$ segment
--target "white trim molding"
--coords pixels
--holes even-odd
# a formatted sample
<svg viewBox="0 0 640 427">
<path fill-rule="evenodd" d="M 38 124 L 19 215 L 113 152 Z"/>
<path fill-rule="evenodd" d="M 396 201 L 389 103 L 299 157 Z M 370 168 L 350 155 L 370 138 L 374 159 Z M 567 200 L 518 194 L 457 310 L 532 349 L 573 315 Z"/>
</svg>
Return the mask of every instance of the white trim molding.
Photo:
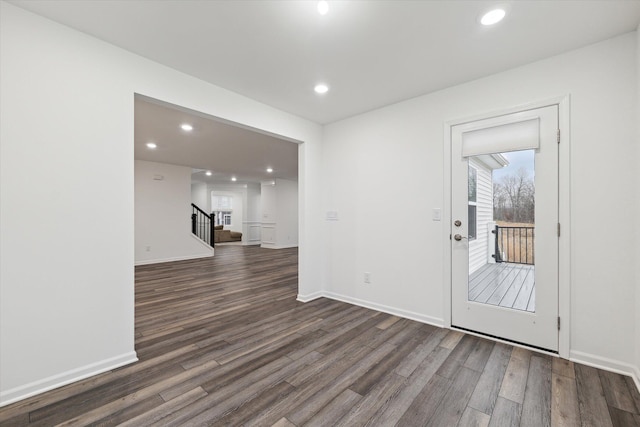
<svg viewBox="0 0 640 427">
<path fill-rule="evenodd" d="M 415 321 L 439 327 L 443 327 L 443 319 L 433 317 L 380 304 L 327 291 L 321 291 L 306 295 L 298 295 L 297 300 L 301 302 L 308 302 L 323 297 L 378 311 Z"/>
<path fill-rule="evenodd" d="M 640 391 L 640 370 L 632 364 L 583 352 L 571 350 L 569 360 L 574 362 L 600 369 L 631 377 L 637 387 Z"/>
<path fill-rule="evenodd" d="M 138 361 L 138 359 L 135 351 L 128 353 L 74 369 L 5 391 L 0 394 L 0 407 L 28 398 L 41 393 L 103 373 Z"/>
<path fill-rule="evenodd" d="M 169 262 L 190 260 L 203 258 L 214 257 L 214 250 L 215 249 L 211 248 L 211 253 L 209 254 L 192 255 L 186 256 L 176 257 L 157 259 L 146 260 L 136 261 L 134 265 L 137 266 L 153 264 L 164 263 Z"/>
<path fill-rule="evenodd" d="M 298 294 L 297 299 L 297 301 L 305 303 L 310 302 L 316 299 L 324 297 L 324 294 L 321 290 L 320 292 L 316 292 L 309 294 L 306 295 Z"/>
<path fill-rule="evenodd" d="M 262 242 L 261 247 L 261 248 L 270 249 L 284 249 L 297 247 L 299 246 L 298 244 L 288 245 L 276 245 L 272 243 L 266 242 Z"/>
</svg>

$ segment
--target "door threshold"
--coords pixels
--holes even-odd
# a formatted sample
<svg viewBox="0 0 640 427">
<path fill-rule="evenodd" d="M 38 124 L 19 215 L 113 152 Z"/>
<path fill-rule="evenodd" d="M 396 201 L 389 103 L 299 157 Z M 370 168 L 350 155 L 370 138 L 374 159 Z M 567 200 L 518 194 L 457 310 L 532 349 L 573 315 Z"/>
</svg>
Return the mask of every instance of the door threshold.
<svg viewBox="0 0 640 427">
<path fill-rule="evenodd" d="M 556 357 L 560 357 L 558 351 L 554 351 L 520 342 L 503 338 L 496 336 L 452 325 L 451 324 L 451 329 L 465 333 L 471 335 L 483 338 L 487 338 L 493 341 L 514 346 L 523 348 L 544 354 Z"/>
</svg>

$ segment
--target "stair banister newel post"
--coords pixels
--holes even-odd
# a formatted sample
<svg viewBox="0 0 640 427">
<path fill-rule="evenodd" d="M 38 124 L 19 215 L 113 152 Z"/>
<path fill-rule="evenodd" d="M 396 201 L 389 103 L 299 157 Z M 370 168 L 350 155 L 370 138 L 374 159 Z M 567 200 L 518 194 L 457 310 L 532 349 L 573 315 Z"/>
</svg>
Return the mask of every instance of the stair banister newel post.
<svg viewBox="0 0 640 427">
<path fill-rule="evenodd" d="M 191 217 L 192 233 L 197 235 L 197 215 L 196 213 L 192 213 Z"/>
<path fill-rule="evenodd" d="M 214 238 L 215 234 L 214 230 L 215 226 L 215 213 L 212 212 L 210 215 L 210 223 L 209 221 L 210 227 L 210 244 L 213 248 L 215 246 L 214 243 Z"/>
</svg>

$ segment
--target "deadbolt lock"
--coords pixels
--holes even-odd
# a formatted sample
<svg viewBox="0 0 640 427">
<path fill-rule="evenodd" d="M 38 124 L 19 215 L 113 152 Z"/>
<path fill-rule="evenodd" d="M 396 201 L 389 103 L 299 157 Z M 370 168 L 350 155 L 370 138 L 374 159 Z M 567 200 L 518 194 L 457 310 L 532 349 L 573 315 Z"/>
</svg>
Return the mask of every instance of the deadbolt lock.
<svg viewBox="0 0 640 427">
<path fill-rule="evenodd" d="M 459 220 L 455 220 L 454 223 L 454 224 L 456 227 L 460 227 L 462 224 L 463 223 Z"/>
</svg>

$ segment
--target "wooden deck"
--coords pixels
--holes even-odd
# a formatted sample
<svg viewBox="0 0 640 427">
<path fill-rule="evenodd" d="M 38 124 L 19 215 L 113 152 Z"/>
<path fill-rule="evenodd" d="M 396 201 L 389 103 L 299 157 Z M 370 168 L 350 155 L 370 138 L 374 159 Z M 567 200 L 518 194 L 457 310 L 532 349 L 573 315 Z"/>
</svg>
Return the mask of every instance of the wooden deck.
<svg viewBox="0 0 640 427">
<path fill-rule="evenodd" d="M 535 286 L 534 265 L 529 265 L 506 263 L 497 263 L 493 264 L 487 264 L 471 274 L 469 278 L 469 300 L 482 303 L 531 312 L 535 312 Z"/>
</svg>

